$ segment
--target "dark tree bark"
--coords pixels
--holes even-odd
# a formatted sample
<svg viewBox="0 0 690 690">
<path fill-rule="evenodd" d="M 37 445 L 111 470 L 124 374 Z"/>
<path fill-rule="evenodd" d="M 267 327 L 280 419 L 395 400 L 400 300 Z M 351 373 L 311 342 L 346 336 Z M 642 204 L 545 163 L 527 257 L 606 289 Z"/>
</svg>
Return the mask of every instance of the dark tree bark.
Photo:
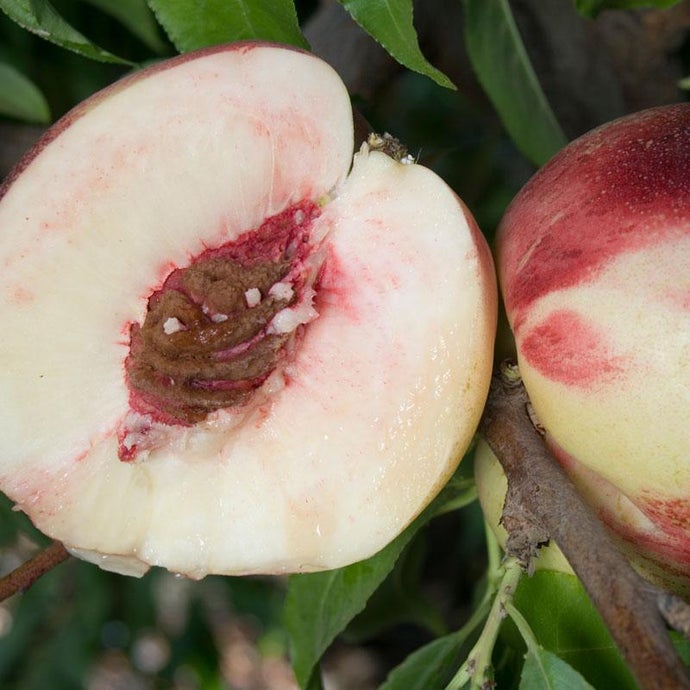
<svg viewBox="0 0 690 690">
<path fill-rule="evenodd" d="M 520 559 L 527 568 L 540 546 L 552 540 L 558 545 L 590 596 L 642 690 L 690 690 L 690 677 L 671 643 L 659 606 L 663 600 L 669 617 L 687 621 L 689 608 L 677 598 L 661 599 L 658 590 L 640 577 L 620 552 L 603 524 L 584 502 L 560 466 L 552 457 L 530 419 L 527 394 L 513 367 L 494 376 L 480 431 L 500 461 L 508 480 L 508 491 L 502 520 L 509 534 L 506 551 Z"/>
</svg>

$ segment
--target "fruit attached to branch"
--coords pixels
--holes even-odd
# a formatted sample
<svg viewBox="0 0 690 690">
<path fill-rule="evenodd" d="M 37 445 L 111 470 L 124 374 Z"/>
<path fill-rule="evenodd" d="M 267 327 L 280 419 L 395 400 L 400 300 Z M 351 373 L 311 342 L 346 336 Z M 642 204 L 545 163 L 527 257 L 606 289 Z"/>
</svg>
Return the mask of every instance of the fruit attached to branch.
<svg viewBox="0 0 690 690">
<path fill-rule="evenodd" d="M 516 340 L 520 372 L 550 448 L 580 489 L 649 576 L 682 590 L 690 580 L 690 104 L 679 104 L 637 113 L 602 126 L 570 144 L 536 174 L 514 200 L 502 220 L 497 239 L 499 276 L 508 316 Z"/>
</svg>

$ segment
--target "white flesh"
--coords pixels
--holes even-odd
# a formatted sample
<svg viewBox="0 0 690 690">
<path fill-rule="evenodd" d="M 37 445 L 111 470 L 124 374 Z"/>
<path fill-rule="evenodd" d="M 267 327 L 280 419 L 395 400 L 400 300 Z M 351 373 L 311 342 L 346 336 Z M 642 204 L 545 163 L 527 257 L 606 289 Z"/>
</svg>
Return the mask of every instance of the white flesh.
<svg viewBox="0 0 690 690">
<path fill-rule="evenodd" d="M 305 571 L 339 566 L 369 556 L 395 537 L 417 514 L 450 475 L 472 437 L 485 399 L 491 363 L 495 307 L 490 261 L 456 196 L 434 175 L 420 166 L 398 164 L 381 154 L 362 154 L 344 185 L 351 158 L 352 128 L 349 100 L 340 80 L 324 63 L 297 51 L 265 48 L 217 50 L 144 75 L 98 99 L 35 156 L 0 202 L 0 487 L 45 531 L 82 557 L 123 573 L 141 574 L 152 564 L 187 574 Z M 320 316 L 309 325 L 294 360 L 269 382 L 276 392 L 260 394 L 251 409 L 222 412 L 191 428 L 178 427 L 166 444 L 134 462 L 124 463 L 117 458 L 117 429 L 130 410 L 122 366 L 128 351 L 128 325 L 143 319 L 148 297 L 174 267 L 183 266 L 205 247 L 225 243 L 300 199 L 319 200 L 337 186 L 338 192 L 318 220 L 315 232 L 326 235 L 323 285 L 314 302 Z"/>
</svg>

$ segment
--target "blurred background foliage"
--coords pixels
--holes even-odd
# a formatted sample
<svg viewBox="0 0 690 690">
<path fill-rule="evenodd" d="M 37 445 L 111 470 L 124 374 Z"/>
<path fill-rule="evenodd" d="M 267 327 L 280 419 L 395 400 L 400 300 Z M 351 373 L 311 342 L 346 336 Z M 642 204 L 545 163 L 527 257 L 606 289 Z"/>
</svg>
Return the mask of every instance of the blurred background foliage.
<svg viewBox="0 0 690 690">
<path fill-rule="evenodd" d="M 289 665 L 282 610 L 288 581 L 283 578 L 208 578 L 198 583 L 155 569 L 139 580 L 113 575 L 71 558 L 27 590 L 0 605 L 0 687 L 10 690 L 134 690 L 173 689 L 293 690 L 297 687 Z M 389 131 L 406 143 L 411 154 L 443 176 L 469 206 L 489 240 L 508 202 L 537 167 L 508 133 L 510 126 L 474 81 L 467 79 L 466 56 L 458 58 L 454 50 L 462 51 L 461 0 L 426 4 L 442 16 L 420 35 L 422 47 L 455 80 L 458 90 L 444 88 L 421 73 L 387 67 L 392 75 L 370 92 L 349 82 L 355 104 L 377 131 Z M 622 10 L 642 2 L 577 1 L 578 22 L 567 27 L 549 15 L 575 5 L 566 1 L 535 10 L 536 3 L 512 3 L 541 82 L 568 137 L 633 108 L 686 97 L 675 83 L 690 72 L 690 10 L 688 3 L 658 2 L 657 6 L 675 5 L 671 27 L 657 14 L 631 14 Z M 327 653 L 323 666 L 326 688 L 367 690 L 381 685 L 389 671 L 421 645 L 461 627 L 484 584 L 486 561 L 483 520 L 477 502 L 437 517 L 413 538 L 387 579 Z M 54 0 L 57 13 L 92 43 L 122 60 L 94 61 L 27 32 L 3 13 L 0 20 L 0 149 L 12 150 L 13 137 L 34 136 L 84 98 L 141 65 L 178 53 L 143 0 Z M 649 62 L 625 62 L 625 45 L 607 53 L 606 68 L 621 79 L 605 98 L 595 94 L 591 105 L 581 88 L 584 83 L 606 92 L 596 55 L 583 52 L 601 18 L 612 47 L 643 30 L 650 44 L 637 43 L 634 49 L 657 55 L 670 86 L 665 97 L 649 79 Z M 0 573 L 8 572 L 47 542 L 5 498 L 0 496 Z M 505 629 L 495 655 L 500 688 L 516 687 L 524 648 L 514 631 Z M 320 9 L 317 0 L 301 0 L 295 4 L 300 25 L 308 27 Z M 336 43 L 340 36 L 309 35 L 312 45 Z M 0 8 L 28 8 L 32 3 L 2 1 Z M 450 71 L 436 47 L 448 44 Z M 461 465 L 460 477 L 471 478 L 470 458 Z M 425 27 L 430 12 L 417 3 Z M 618 667 L 621 661 L 614 652 L 606 663 Z M 451 23 L 450 39 L 442 36 L 442 25 Z M 541 595 L 523 593 L 527 606 Z M 678 646 L 689 658 L 688 644 L 679 640 Z M 541 641 L 545 644 L 554 631 L 548 628 Z M 625 669 L 616 668 L 617 679 L 625 677 Z M 578 31 L 587 37 L 577 44 Z"/>
</svg>

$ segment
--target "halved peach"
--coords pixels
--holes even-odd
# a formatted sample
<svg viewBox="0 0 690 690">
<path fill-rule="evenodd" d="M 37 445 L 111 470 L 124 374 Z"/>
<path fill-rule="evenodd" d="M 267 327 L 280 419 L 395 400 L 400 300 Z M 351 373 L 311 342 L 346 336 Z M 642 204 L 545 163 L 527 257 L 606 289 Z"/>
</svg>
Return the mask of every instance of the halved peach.
<svg viewBox="0 0 690 690">
<path fill-rule="evenodd" d="M 4 188 L 0 205 L 0 486 L 42 531 L 63 542 L 72 552 L 107 569 L 139 575 L 155 564 L 189 575 L 290 572 L 334 568 L 367 557 L 388 543 L 423 509 L 454 470 L 473 436 L 488 391 L 495 323 L 496 292 L 491 254 L 466 208 L 436 174 L 363 146 L 353 161 L 352 112 L 347 92 L 333 69 L 309 54 L 273 45 L 244 43 L 188 54 L 137 73 L 88 100 L 56 124 L 17 169 Z"/>
</svg>

